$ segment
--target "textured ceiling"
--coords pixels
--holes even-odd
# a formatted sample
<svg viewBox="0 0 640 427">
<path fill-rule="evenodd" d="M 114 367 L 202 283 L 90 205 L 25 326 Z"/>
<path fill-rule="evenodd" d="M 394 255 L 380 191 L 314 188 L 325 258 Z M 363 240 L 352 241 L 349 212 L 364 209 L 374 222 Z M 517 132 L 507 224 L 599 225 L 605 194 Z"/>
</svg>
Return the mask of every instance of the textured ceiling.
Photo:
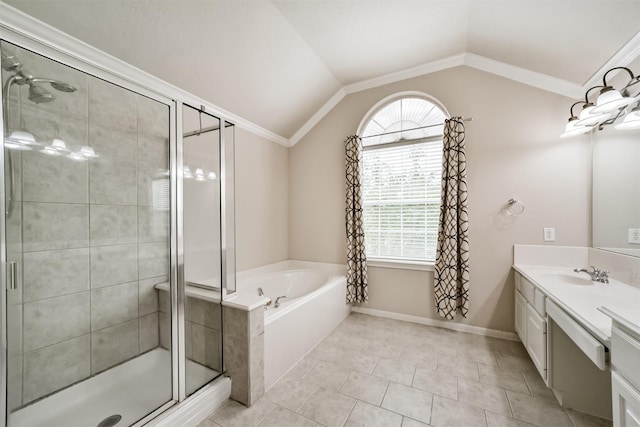
<svg viewBox="0 0 640 427">
<path fill-rule="evenodd" d="M 208 0 L 5 0 L 11 5 L 77 38 L 286 138 L 290 137 L 343 86 L 411 68 L 463 53 L 470 53 L 582 85 L 640 29 L 640 0 L 290 0 L 220 1 Z"/>
</svg>

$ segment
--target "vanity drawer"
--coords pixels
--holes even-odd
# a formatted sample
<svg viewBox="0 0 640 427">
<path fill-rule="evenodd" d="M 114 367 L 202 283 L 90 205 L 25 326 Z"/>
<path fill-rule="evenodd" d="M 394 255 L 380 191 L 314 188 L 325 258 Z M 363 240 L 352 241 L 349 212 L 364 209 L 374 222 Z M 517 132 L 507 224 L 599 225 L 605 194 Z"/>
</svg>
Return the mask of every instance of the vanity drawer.
<svg viewBox="0 0 640 427">
<path fill-rule="evenodd" d="M 628 334 L 624 331 L 614 326 L 612 329 L 612 336 L 611 341 L 612 347 L 611 356 L 612 360 L 611 363 L 614 369 L 630 383 L 639 390 L 640 388 L 640 369 L 638 369 L 640 365 L 640 341 Z"/>
<path fill-rule="evenodd" d="M 546 296 L 537 288 L 535 288 L 534 293 L 534 300 L 533 305 L 538 314 L 539 314 L 543 317 L 547 316 L 546 315 Z"/>
<path fill-rule="evenodd" d="M 535 286 L 528 280 L 524 277 L 521 276 L 520 281 L 520 289 L 519 289 L 521 293 L 530 304 L 535 304 L 535 295 L 534 297 Z"/>
</svg>

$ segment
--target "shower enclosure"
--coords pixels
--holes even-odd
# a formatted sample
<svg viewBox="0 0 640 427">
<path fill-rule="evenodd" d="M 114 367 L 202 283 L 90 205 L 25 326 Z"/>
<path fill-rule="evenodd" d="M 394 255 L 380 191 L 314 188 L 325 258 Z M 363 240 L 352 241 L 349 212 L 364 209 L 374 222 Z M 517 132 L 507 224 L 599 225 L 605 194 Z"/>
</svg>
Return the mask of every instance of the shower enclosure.
<svg viewBox="0 0 640 427">
<path fill-rule="evenodd" d="M 2 258 L 3 418 L 0 423 L 9 427 L 36 426 L 109 426 L 142 425 L 198 391 L 223 373 L 221 300 L 223 293 L 234 290 L 233 209 L 224 205 L 232 197 L 233 125 L 206 112 L 103 72 L 93 74 L 94 69 L 76 61 L 72 67 L 37 52 L 37 42 L 26 48 L 2 39 L 2 99 L 3 183 L 1 252 Z"/>
</svg>

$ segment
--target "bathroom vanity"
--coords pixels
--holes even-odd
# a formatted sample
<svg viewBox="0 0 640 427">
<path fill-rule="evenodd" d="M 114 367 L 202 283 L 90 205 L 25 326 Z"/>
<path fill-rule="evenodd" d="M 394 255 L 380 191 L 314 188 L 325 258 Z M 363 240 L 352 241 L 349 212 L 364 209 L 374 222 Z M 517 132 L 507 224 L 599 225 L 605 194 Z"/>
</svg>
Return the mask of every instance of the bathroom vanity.
<svg viewBox="0 0 640 427">
<path fill-rule="evenodd" d="M 608 283 L 594 283 L 588 274 L 573 272 L 574 268 L 598 265 L 614 271 L 613 265 L 632 277 L 637 273 L 638 261 L 630 257 L 625 258 L 588 248 L 553 247 L 516 245 L 514 249 L 515 291 L 515 329 L 542 378 L 563 406 L 604 418 L 613 419 L 615 426 L 640 426 L 640 314 L 640 287 L 630 285 L 619 275 L 610 278 Z"/>
</svg>

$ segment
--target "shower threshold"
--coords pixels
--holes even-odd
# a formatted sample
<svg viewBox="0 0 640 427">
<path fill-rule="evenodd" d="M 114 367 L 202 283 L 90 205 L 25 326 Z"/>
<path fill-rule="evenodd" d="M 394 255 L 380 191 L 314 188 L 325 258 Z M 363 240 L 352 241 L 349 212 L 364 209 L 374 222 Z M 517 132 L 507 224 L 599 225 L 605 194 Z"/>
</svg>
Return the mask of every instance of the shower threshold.
<svg viewBox="0 0 640 427">
<path fill-rule="evenodd" d="M 167 349 L 157 348 L 144 354 L 14 412 L 9 415 L 8 427 L 93 427 L 110 417 L 122 416 L 115 427 L 122 427 L 131 425 L 171 400 L 171 354 Z M 218 372 L 196 363 L 187 360 L 186 371 L 187 375 L 186 382 L 188 395 L 218 376 Z"/>
</svg>

